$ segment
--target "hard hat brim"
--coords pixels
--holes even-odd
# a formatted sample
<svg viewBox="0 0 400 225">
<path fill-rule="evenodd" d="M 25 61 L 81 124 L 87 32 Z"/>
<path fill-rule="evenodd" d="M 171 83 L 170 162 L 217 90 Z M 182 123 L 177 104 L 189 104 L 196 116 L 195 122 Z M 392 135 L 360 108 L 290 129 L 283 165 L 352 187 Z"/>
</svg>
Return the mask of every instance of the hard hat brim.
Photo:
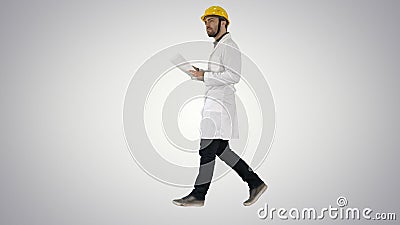
<svg viewBox="0 0 400 225">
<path fill-rule="evenodd" d="M 217 17 L 221 17 L 225 19 L 225 21 L 226 19 L 229 25 L 230 21 L 228 18 L 227 18 L 223 16 L 214 14 L 209 14 L 201 16 L 201 20 L 204 21 L 205 21 L 206 17 L 213 16 Z"/>
</svg>

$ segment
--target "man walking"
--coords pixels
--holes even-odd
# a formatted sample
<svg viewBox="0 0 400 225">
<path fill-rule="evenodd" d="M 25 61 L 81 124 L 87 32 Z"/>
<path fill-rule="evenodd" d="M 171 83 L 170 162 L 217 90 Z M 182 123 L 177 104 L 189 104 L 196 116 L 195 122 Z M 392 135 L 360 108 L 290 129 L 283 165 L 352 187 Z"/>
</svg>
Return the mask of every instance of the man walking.
<svg viewBox="0 0 400 225">
<path fill-rule="evenodd" d="M 250 196 L 243 204 L 247 206 L 251 205 L 257 201 L 268 187 L 249 166 L 235 153 L 229 148 L 229 139 L 239 139 L 238 125 L 235 98 L 235 89 L 234 84 L 238 83 L 240 79 L 241 65 L 241 54 L 236 44 L 232 39 L 230 33 L 226 31 L 230 22 L 227 13 L 222 7 L 216 6 L 212 6 L 207 9 L 201 18 L 205 24 L 208 36 L 215 38 L 214 48 L 210 56 L 207 70 L 201 70 L 195 67 L 195 70 L 190 71 L 197 80 L 203 81 L 205 85 L 205 99 L 202 113 L 200 151 L 200 163 L 199 172 L 195 182 L 194 188 L 190 194 L 180 199 L 173 200 L 173 203 L 180 206 L 204 206 L 205 198 L 212 179 L 215 163 L 216 155 L 233 169 L 249 186 Z"/>
</svg>

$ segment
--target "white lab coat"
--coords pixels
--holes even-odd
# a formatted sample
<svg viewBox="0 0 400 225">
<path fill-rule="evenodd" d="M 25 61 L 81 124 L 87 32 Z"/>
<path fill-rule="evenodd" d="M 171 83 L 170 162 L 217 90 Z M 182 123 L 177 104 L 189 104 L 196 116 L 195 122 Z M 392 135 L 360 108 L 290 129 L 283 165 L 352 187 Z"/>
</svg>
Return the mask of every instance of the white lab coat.
<svg viewBox="0 0 400 225">
<path fill-rule="evenodd" d="M 236 90 L 234 84 L 238 83 L 240 79 L 241 67 L 241 54 L 236 43 L 231 38 L 230 32 L 219 41 L 209 57 L 208 68 L 204 73 L 205 95 L 204 106 L 202 112 L 202 120 L 200 126 L 202 139 L 222 139 L 226 140 L 239 138 L 238 122 L 235 99 L 235 94 Z"/>
</svg>

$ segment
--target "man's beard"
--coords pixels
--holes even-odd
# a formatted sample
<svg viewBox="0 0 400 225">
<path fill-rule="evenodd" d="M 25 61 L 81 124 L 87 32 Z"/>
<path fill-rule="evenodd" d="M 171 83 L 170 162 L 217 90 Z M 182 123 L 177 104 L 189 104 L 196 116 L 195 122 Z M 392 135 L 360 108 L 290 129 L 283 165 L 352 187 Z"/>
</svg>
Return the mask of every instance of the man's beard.
<svg viewBox="0 0 400 225">
<path fill-rule="evenodd" d="M 217 35 L 216 31 L 211 30 L 210 33 L 208 31 L 207 33 L 209 37 L 215 37 Z"/>
</svg>

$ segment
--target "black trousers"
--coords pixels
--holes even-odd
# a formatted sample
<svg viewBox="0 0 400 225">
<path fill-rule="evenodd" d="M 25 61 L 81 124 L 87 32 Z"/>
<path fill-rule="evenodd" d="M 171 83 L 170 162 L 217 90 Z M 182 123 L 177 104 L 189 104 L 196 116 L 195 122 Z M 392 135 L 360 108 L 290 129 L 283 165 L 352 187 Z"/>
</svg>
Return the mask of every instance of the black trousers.
<svg viewBox="0 0 400 225">
<path fill-rule="evenodd" d="M 197 199 L 204 200 L 210 185 L 212 178 L 215 164 L 215 160 L 216 156 L 217 156 L 234 170 L 241 177 L 243 181 L 247 182 L 250 189 L 257 187 L 264 182 L 259 177 L 239 156 L 230 149 L 228 140 L 216 139 L 201 139 L 200 144 L 200 163 L 199 172 L 195 182 L 194 188 L 190 194 L 197 198 Z"/>
</svg>

